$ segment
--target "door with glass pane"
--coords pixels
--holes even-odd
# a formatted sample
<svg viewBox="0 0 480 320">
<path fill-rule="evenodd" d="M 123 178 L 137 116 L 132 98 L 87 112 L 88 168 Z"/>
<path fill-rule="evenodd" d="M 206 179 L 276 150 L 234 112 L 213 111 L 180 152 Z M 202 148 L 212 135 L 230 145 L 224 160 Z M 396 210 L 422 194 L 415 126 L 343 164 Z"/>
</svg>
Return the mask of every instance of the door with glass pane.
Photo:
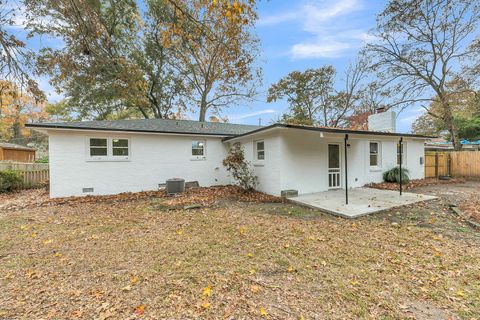
<svg viewBox="0 0 480 320">
<path fill-rule="evenodd" d="M 328 180 L 330 189 L 341 188 L 341 172 L 340 149 L 340 144 L 328 144 Z"/>
</svg>

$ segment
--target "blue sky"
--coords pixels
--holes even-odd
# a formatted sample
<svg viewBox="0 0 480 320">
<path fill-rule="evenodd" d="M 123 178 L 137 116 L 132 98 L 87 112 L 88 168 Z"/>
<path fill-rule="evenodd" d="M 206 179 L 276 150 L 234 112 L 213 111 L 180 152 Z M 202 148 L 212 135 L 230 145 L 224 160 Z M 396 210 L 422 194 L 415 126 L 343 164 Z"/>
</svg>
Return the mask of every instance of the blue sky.
<svg viewBox="0 0 480 320">
<path fill-rule="evenodd" d="M 349 63 L 354 60 L 358 51 L 369 38 L 368 32 L 374 27 L 376 14 L 380 12 L 386 4 L 388 0 L 300 0 L 296 1 L 276 0 L 261 0 L 259 4 L 259 19 L 255 31 L 261 41 L 262 50 L 263 54 L 259 62 L 263 69 L 263 85 L 259 90 L 260 94 L 255 102 L 226 109 L 222 112 L 234 123 L 257 124 L 260 117 L 264 125 L 276 120 L 288 107 L 285 101 L 266 103 L 266 92 L 269 86 L 292 71 L 318 67 L 328 64 L 333 65 L 337 70 L 337 79 L 340 84 L 344 72 Z M 412 107 L 398 115 L 397 129 L 402 132 L 409 132 L 413 121 L 421 112 L 418 108 Z M 46 46 L 61 46 L 60 40 L 43 37 L 28 40 L 30 46 L 36 49 Z M 53 102 L 58 101 L 62 98 L 62 94 L 56 92 L 48 83 L 48 78 L 42 78 L 39 82 L 40 87 L 47 92 L 48 99 Z M 14 31 L 20 38 L 24 38 L 25 33 L 20 23 Z M 10 0 L 10 2 L 18 4 L 18 0 Z M 196 115 L 189 115 L 194 119 Z"/>
<path fill-rule="evenodd" d="M 266 103 L 266 92 L 269 86 L 290 72 L 296 70 L 303 70 L 329 64 L 334 66 L 338 71 L 337 79 L 339 83 L 348 64 L 355 59 L 357 52 L 369 38 L 368 32 L 375 26 L 376 14 L 382 11 L 387 2 L 386 0 L 306 0 L 294 1 L 273 0 L 261 2 L 259 6 L 259 20 L 255 31 L 261 40 L 263 52 L 262 65 L 264 72 L 263 86 L 259 100 L 248 107 L 235 107 L 225 111 L 231 122 L 257 124 L 260 117 L 264 125 L 276 119 L 287 110 L 287 102 Z M 398 115 L 397 129 L 402 132 L 410 132 L 413 120 L 422 112 L 417 108 L 411 108 Z"/>
</svg>

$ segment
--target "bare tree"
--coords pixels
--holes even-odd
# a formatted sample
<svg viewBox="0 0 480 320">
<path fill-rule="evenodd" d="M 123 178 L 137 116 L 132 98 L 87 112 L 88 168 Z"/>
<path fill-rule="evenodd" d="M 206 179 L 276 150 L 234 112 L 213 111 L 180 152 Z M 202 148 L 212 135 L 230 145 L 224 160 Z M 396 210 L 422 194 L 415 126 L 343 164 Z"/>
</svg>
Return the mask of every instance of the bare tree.
<svg viewBox="0 0 480 320">
<path fill-rule="evenodd" d="M 340 127 L 345 125 L 345 121 L 348 115 L 350 115 L 357 107 L 358 102 L 361 96 L 361 92 L 363 91 L 362 84 L 367 74 L 369 63 L 363 53 L 360 53 L 358 57 L 354 62 L 350 64 L 345 73 L 345 76 L 343 80 L 344 85 L 343 90 L 337 92 L 334 98 L 333 96 L 332 103 L 334 104 L 331 124 L 334 127 Z"/>
<path fill-rule="evenodd" d="M 454 79 L 461 76 L 461 65 L 471 70 L 478 67 L 474 61 L 479 52 L 478 39 L 474 39 L 474 33 L 478 28 L 480 17 L 480 5 L 479 1 L 463 0 L 391 0 L 382 13 L 378 16 L 376 29 L 373 34 L 377 39 L 367 46 L 368 53 L 374 60 L 372 67 L 377 73 L 384 87 L 389 87 L 392 92 L 398 93 L 398 101 L 393 103 L 392 106 L 404 107 L 421 104 L 432 117 L 443 119 L 450 133 L 455 150 L 460 148 L 458 131 L 455 125 L 451 104 L 448 97 L 455 89 L 448 85 Z M 430 103 L 434 99 L 438 99 L 441 105 L 440 112 L 436 113 L 429 109 Z"/>
</svg>

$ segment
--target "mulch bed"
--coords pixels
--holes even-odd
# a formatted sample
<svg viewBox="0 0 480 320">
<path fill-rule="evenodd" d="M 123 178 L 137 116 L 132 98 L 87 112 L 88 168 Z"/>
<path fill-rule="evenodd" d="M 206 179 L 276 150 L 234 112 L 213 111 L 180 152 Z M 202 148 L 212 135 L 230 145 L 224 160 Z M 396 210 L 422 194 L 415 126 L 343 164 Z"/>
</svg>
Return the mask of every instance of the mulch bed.
<svg viewBox="0 0 480 320">
<path fill-rule="evenodd" d="M 403 185 L 403 190 L 410 190 L 416 188 L 423 187 L 431 185 L 444 184 L 452 184 L 463 183 L 466 181 L 463 179 L 459 179 L 441 180 L 434 178 L 428 178 L 426 179 L 411 180 L 407 183 Z M 365 187 L 386 190 L 395 190 L 393 191 L 399 190 L 399 184 L 395 183 L 381 182 L 383 183 L 373 183 L 365 185 Z"/>
<path fill-rule="evenodd" d="M 156 191 L 150 191 L 131 193 L 131 192 L 114 195 L 102 196 L 71 197 L 50 199 L 46 190 L 42 189 L 24 190 L 18 193 L 0 195 L 0 210 L 17 210 L 35 207 L 46 207 L 64 205 L 73 205 L 89 203 L 112 203 L 157 198 L 164 198 L 163 205 L 171 207 L 182 207 L 188 205 L 210 206 L 222 199 L 230 199 L 244 202 L 263 203 L 271 202 L 278 203 L 283 201 L 282 198 L 271 196 L 260 192 L 252 191 L 247 192 L 237 186 L 230 185 L 226 186 L 194 188 L 187 189 L 184 193 L 171 196 L 167 195 L 164 190 Z"/>
<path fill-rule="evenodd" d="M 465 203 L 461 205 L 460 204 L 460 208 L 465 215 L 467 216 L 466 218 L 473 220 L 478 223 L 480 223 L 480 201 L 473 201 L 469 203 Z"/>
</svg>

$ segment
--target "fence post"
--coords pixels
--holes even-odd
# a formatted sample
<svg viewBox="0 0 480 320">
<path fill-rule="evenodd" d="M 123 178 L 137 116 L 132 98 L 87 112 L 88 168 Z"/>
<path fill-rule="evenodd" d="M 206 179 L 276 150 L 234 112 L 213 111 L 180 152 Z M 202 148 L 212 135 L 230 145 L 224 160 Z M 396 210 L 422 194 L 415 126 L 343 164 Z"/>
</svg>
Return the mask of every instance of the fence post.
<svg viewBox="0 0 480 320">
<path fill-rule="evenodd" d="M 435 152 L 435 176 L 438 180 L 439 174 L 439 169 L 438 167 L 439 165 L 438 152 Z"/>
</svg>

